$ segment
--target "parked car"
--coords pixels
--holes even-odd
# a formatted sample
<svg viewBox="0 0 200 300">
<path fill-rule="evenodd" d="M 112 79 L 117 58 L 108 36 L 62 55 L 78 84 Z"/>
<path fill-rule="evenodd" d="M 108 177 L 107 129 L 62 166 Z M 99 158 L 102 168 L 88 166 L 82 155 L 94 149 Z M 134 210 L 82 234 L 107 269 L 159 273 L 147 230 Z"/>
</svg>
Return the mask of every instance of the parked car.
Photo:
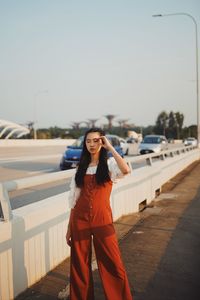
<svg viewBox="0 0 200 300">
<path fill-rule="evenodd" d="M 128 155 L 129 149 L 129 145 L 125 139 L 121 138 L 119 138 L 120 140 L 120 144 L 124 155 Z"/>
<path fill-rule="evenodd" d="M 62 157 L 60 163 L 60 169 L 63 170 L 67 169 L 74 168 L 78 165 L 80 158 L 83 146 L 83 144 L 84 136 L 82 136 L 76 140 L 75 143 L 70 146 L 67 146 L 67 148 Z M 113 146 L 118 153 L 123 157 L 124 155 L 122 148 L 120 144 L 120 138 L 116 135 L 106 134 L 106 136 L 110 141 Z M 108 152 L 108 156 L 112 156 L 112 154 Z"/>
<path fill-rule="evenodd" d="M 197 146 L 197 139 L 196 139 L 193 137 L 188 137 L 188 138 L 184 140 L 184 145 L 186 146 L 190 145 L 195 146 Z"/>
<path fill-rule="evenodd" d="M 146 135 L 141 143 L 140 142 L 139 148 L 139 152 L 140 154 L 155 153 L 159 153 L 164 150 L 167 150 L 168 148 L 168 142 L 165 136 L 161 135 Z"/>
</svg>

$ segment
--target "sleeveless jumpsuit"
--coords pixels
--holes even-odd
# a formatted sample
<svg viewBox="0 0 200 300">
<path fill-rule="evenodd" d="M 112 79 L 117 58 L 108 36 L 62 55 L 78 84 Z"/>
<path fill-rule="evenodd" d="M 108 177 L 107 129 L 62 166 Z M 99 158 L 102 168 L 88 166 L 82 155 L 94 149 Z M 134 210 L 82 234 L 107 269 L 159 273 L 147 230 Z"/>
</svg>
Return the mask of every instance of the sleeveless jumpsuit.
<svg viewBox="0 0 200 300">
<path fill-rule="evenodd" d="M 80 195 L 73 210 L 73 217 L 71 223 L 71 259 L 70 282 L 70 300 L 95 300 L 94 294 L 91 263 L 92 253 L 92 239 L 93 241 L 98 267 L 99 272 L 102 282 L 106 300 L 132 300 L 132 298 L 126 273 L 122 262 L 113 224 L 112 215 L 110 204 L 110 195 L 112 188 L 112 182 L 111 180 L 102 185 L 97 185 L 96 183 L 95 174 L 86 174 L 84 177 L 84 186 L 81 190 Z"/>
</svg>

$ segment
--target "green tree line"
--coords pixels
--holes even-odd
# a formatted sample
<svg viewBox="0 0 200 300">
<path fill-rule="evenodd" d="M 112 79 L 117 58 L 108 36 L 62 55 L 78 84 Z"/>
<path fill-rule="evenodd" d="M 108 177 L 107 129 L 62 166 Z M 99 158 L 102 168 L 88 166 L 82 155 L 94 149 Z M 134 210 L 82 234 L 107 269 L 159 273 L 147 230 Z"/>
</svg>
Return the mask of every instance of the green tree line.
<svg viewBox="0 0 200 300">
<path fill-rule="evenodd" d="M 183 127 L 184 123 L 184 116 L 183 114 L 179 112 L 175 112 L 171 111 L 168 113 L 166 111 L 162 111 L 157 117 L 155 126 L 153 128 L 154 133 L 156 134 L 160 134 L 164 135 L 169 139 L 182 139 L 186 138 L 189 136 L 197 137 L 197 127 L 196 125 L 192 125 L 188 127 Z"/>
</svg>

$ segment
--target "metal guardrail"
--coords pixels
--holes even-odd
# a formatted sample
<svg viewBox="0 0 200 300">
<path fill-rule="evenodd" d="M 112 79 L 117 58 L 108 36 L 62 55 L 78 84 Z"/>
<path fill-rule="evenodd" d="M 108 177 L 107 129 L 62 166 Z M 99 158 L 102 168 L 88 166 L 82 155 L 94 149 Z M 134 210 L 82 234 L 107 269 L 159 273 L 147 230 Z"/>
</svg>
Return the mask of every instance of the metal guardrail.
<svg viewBox="0 0 200 300">
<path fill-rule="evenodd" d="M 75 171 L 76 170 L 72 169 L 71 170 L 56 172 L 48 174 L 37 175 L 37 176 L 19 179 L 5 182 L 0 184 L 0 221 L 10 221 L 12 218 L 12 211 L 9 196 L 9 192 L 15 191 L 36 186 L 53 182 L 65 179 L 71 178 Z M 154 153 L 129 157 L 125 158 L 132 171 L 134 163 L 139 163 L 137 162 L 145 161 L 145 166 L 152 166 L 154 162 L 159 160 L 163 161 L 168 158 L 173 157 L 176 155 L 180 155 L 181 153 L 185 153 L 192 150 L 197 147 L 191 146 L 178 147 L 158 153 Z"/>
</svg>

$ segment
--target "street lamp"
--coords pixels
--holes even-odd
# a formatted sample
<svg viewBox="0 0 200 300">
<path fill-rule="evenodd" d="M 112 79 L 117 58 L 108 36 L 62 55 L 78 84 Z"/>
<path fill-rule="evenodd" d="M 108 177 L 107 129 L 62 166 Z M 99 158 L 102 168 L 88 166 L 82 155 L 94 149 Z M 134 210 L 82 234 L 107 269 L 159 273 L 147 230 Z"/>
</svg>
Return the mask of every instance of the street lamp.
<svg viewBox="0 0 200 300">
<path fill-rule="evenodd" d="M 151 17 L 160 17 L 177 16 L 178 15 L 182 16 L 186 16 L 190 18 L 193 22 L 195 26 L 195 32 L 196 48 L 195 46 L 196 52 L 195 56 L 196 58 L 196 93 L 197 111 L 197 144 L 199 148 L 200 146 L 200 123 L 199 100 L 199 87 L 198 70 L 198 32 L 197 23 L 194 17 L 191 15 L 187 13 L 173 13 L 169 14 L 156 14 Z"/>
<path fill-rule="evenodd" d="M 37 120 L 37 98 L 40 94 L 44 94 L 48 93 L 48 90 L 41 90 L 43 91 L 38 91 L 34 96 L 34 139 L 37 139 L 37 130 L 36 126 Z"/>
</svg>

